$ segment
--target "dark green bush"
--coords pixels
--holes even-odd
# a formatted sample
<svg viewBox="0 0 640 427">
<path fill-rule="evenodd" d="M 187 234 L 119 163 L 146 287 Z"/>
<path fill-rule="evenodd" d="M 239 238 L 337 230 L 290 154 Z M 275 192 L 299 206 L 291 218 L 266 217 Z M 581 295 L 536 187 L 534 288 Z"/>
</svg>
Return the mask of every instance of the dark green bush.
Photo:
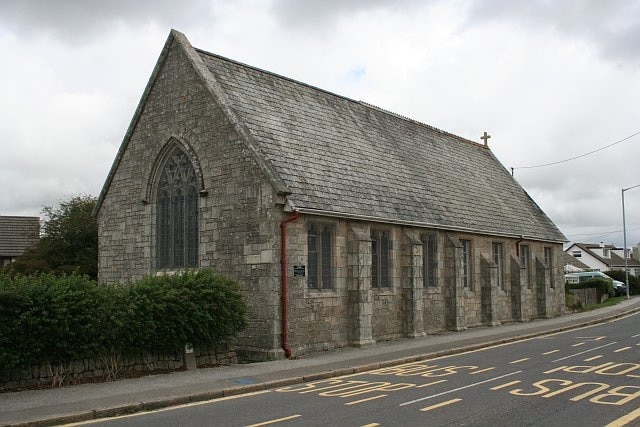
<svg viewBox="0 0 640 427">
<path fill-rule="evenodd" d="M 629 273 L 629 293 L 635 295 L 640 293 L 640 278 L 637 277 Z M 624 270 L 611 270 L 604 273 L 608 276 L 614 279 L 624 283 L 626 279 Z"/>
<path fill-rule="evenodd" d="M 245 327 L 246 308 L 236 284 L 232 281 L 208 270 L 171 276 L 152 276 L 130 285 L 102 286 L 85 276 L 73 275 L 0 276 L 0 369 L 20 369 L 44 363 L 63 364 L 77 359 L 107 356 L 133 356 L 150 353 L 170 353 L 181 352 L 187 342 L 198 348 L 208 348 L 232 338 Z"/>
</svg>

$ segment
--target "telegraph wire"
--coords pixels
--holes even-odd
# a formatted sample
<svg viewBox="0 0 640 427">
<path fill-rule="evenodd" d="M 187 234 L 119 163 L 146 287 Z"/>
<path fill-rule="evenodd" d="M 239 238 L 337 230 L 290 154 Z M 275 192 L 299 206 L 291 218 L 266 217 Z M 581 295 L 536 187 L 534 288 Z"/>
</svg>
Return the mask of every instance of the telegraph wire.
<svg viewBox="0 0 640 427">
<path fill-rule="evenodd" d="M 563 160 L 538 165 L 513 167 L 511 169 L 513 174 L 513 169 L 528 169 L 544 167 L 564 163 L 580 158 L 587 156 L 611 147 L 621 143 L 630 139 L 640 134 L 640 130 L 631 135 L 605 146 L 589 152 Z"/>
<path fill-rule="evenodd" d="M 596 235 L 599 236 L 603 236 L 616 233 L 621 233 L 624 231 L 622 230 L 614 230 L 612 231 L 605 231 L 590 233 L 570 234 L 566 234 L 567 237 L 588 236 L 592 236 Z M 633 231 L 640 230 L 640 226 L 636 228 L 627 228 L 627 231 Z"/>
</svg>

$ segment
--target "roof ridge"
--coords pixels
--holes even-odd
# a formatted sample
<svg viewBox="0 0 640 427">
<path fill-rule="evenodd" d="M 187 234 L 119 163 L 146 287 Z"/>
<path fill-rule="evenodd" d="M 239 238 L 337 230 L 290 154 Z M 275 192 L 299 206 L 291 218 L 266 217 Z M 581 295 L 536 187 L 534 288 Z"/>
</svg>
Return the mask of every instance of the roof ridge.
<svg viewBox="0 0 640 427">
<path fill-rule="evenodd" d="M 420 121 L 380 107 L 365 101 L 357 101 L 358 103 L 381 112 L 413 123 L 418 125 L 435 131 L 441 134 L 453 137 L 463 142 L 471 144 L 478 146 L 482 148 L 488 148 L 488 146 L 468 139 L 425 123 Z"/>
<path fill-rule="evenodd" d="M 480 148 L 485 148 L 489 149 L 489 147 L 482 144 L 443 130 L 415 119 L 394 112 L 365 101 L 353 99 L 302 81 L 289 77 L 242 62 L 217 54 L 195 47 L 193 47 L 196 52 L 206 55 L 263 73 L 297 84 L 301 85 L 320 92 L 363 106 L 374 109 L 378 111 L 392 116 L 418 125 L 435 131 L 441 134 L 456 138 L 462 142 L 475 145 Z"/>
</svg>

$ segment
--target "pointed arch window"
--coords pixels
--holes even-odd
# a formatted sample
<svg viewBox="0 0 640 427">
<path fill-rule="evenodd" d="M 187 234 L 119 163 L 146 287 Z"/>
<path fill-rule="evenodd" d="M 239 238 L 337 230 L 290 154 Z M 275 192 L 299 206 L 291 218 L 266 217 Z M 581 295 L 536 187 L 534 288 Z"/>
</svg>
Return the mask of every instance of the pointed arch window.
<svg viewBox="0 0 640 427">
<path fill-rule="evenodd" d="M 176 146 L 169 155 L 162 168 L 158 182 L 156 204 L 157 219 L 156 224 L 156 267 L 160 269 L 172 269 L 197 266 L 198 260 L 198 189 L 197 180 L 194 168 L 188 156 Z"/>
</svg>

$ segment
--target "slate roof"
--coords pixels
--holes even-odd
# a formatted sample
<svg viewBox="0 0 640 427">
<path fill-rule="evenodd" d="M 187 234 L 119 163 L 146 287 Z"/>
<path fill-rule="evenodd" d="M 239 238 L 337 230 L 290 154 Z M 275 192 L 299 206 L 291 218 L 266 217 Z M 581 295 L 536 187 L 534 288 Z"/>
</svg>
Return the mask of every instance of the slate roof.
<svg viewBox="0 0 640 427">
<path fill-rule="evenodd" d="M 565 237 L 501 164 L 486 146 L 364 103 L 331 93 L 306 84 L 200 50 L 194 49 L 182 33 L 172 30 L 132 120 L 98 201 L 97 214 L 155 80 L 174 42 L 183 49 L 216 103 L 222 108 L 262 170 L 269 178 L 278 192 L 286 195 L 289 206 L 301 212 L 391 223 L 412 225 L 559 242 L 566 241 Z"/>
<path fill-rule="evenodd" d="M 580 243 L 572 244 L 578 247 L 582 250 L 588 253 L 609 267 L 624 267 L 625 261 L 623 257 L 612 251 L 618 249 L 611 245 L 605 245 L 605 248 L 609 248 L 611 250 L 610 254 L 610 258 L 606 258 L 599 255 L 591 249 L 600 249 L 600 245 L 596 244 Z M 627 260 L 627 266 L 632 267 L 640 267 L 640 261 L 639 261 L 630 257 Z"/>
<path fill-rule="evenodd" d="M 0 256 L 5 257 L 16 257 L 22 255 L 26 249 L 37 241 L 39 236 L 39 228 L 40 226 L 38 217 L 8 216 L 0 216 Z"/>
<path fill-rule="evenodd" d="M 203 51 L 198 51 L 200 57 L 226 97 L 230 108 L 248 130 L 259 151 L 275 169 L 291 193 L 288 198 L 294 209 L 391 222 L 399 222 L 475 231 L 491 234 L 520 235 L 543 240 L 564 241 L 563 235 L 485 146 L 355 100 L 350 99 Z"/>
</svg>

